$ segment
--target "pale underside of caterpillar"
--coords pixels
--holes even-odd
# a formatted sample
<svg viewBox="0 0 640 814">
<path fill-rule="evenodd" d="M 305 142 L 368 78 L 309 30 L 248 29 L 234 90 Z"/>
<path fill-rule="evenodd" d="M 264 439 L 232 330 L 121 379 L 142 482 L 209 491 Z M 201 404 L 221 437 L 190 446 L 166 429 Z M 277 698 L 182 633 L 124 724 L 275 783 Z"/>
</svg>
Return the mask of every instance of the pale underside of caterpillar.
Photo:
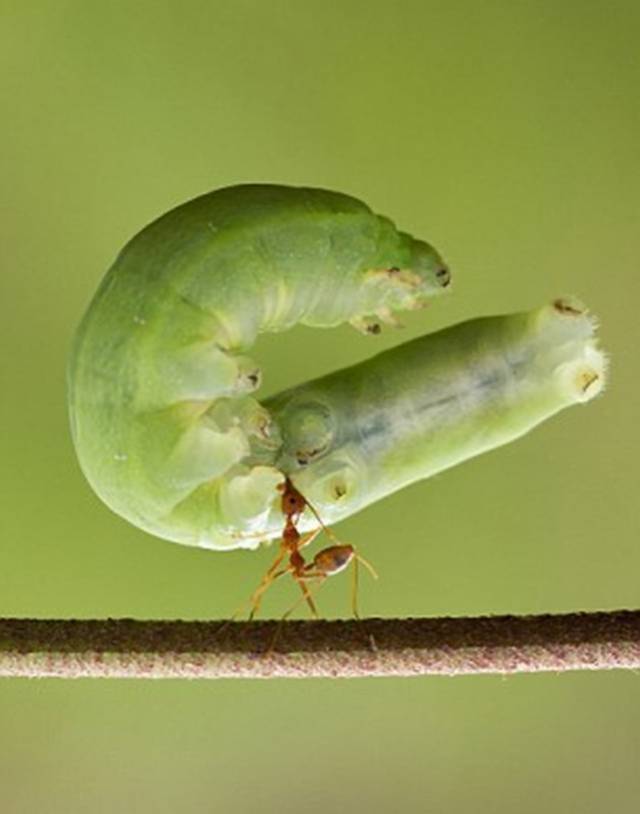
<svg viewBox="0 0 640 814">
<path fill-rule="evenodd" d="M 78 329 L 69 367 L 69 395 L 72 433 L 82 469 L 98 495 L 115 511 L 146 531 L 169 540 L 215 549 L 250 548 L 282 534 L 283 518 L 278 488 L 288 476 L 328 525 L 405 486 L 521 435 L 563 407 L 588 400 L 602 388 L 605 359 L 596 346 L 593 321 L 579 303 L 564 299 L 532 312 L 478 319 L 403 344 L 357 365 L 281 393 L 262 404 L 253 395 L 261 383 L 260 367 L 247 355 L 260 332 L 284 331 L 296 324 L 327 328 L 347 322 L 365 333 L 378 333 L 381 323 L 393 324 L 396 311 L 420 308 L 450 285 L 449 269 L 431 245 L 398 231 L 392 222 L 351 197 L 326 190 L 268 185 L 245 185 L 217 190 L 180 206 L 152 223 L 129 242 L 105 277 Z M 302 531 L 317 527 L 317 518 L 306 512 L 299 524 Z"/>
</svg>

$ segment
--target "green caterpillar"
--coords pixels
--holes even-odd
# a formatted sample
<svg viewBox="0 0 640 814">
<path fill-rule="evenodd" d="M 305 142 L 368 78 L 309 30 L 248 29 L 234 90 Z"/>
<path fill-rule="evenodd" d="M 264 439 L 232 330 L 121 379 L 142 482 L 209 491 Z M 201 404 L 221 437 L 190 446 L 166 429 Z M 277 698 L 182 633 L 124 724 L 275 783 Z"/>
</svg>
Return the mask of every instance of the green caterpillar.
<svg viewBox="0 0 640 814">
<path fill-rule="evenodd" d="M 326 328 L 348 322 L 359 330 L 373 334 L 399 310 L 419 308 L 448 288 L 451 273 L 433 247 L 396 229 L 393 223 L 349 196 L 324 190 L 267 185 L 245 185 L 218 190 L 186 203 L 153 222 L 129 242 L 103 280 L 77 332 L 69 365 L 69 398 L 72 432 L 81 467 L 96 492 L 112 509 L 146 531 L 173 541 L 216 549 L 251 548 L 282 533 L 283 519 L 278 488 L 288 475 L 328 524 L 345 517 L 403 486 L 516 437 L 561 408 L 594 395 L 603 385 L 604 360 L 595 345 L 593 324 L 580 305 L 563 300 L 532 313 L 475 320 L 405 344 L 354 367 L 292 389 L 261 404 L 253 395 L 260 383 L 260 367 L 247 355 L 259 332 L 284 331 L 297 323 Z M 308 512 L 300 521 L 301 531 L 317 527 L 318 520 Z"/>
</svg>

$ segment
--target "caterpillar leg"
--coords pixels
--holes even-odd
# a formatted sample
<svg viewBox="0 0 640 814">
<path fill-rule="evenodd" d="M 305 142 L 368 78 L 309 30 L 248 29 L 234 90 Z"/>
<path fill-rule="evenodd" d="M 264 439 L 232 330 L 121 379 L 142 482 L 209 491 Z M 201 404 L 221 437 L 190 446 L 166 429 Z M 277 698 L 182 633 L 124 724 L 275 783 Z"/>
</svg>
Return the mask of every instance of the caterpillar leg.
<svg viewBox="0 0 640 814">
<path fill-rule="evenodd" d="M 377 335 L 381 333 L 383 325 L 396 329 L 404 327 L 403 323 L 399 321 L 390 308 L 383 305 L 373 313 L 368 315 L 362 315 L 355 317 L 350 320 L 350 324 L 359 332 L 366 335 Z"/>
<path fill-rule="evenodd" d="M 362 315 L 351 319 L 350 324 L 360 333 L 364 335 L 377 335 L 381 333 L 382 328 L 380 319 L 375 315 Z"/>
<path fill-rule="evenodd" d="M 387 307 L 382 307 L 376 311 L 376 315 L 381 322 L 389 327 L 396 329 L 403 328 L 404 324 L 398 320 L 391 309 Z"/>
</svg>

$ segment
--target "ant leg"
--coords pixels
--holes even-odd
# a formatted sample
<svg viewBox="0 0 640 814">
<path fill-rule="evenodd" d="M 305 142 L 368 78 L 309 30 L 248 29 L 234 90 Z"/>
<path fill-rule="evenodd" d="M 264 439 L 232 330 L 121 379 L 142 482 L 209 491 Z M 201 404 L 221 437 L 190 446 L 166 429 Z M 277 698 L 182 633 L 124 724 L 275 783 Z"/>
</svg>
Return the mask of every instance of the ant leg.
<svg viewBox="0 0 640 814">
<path fill-rule="evenodd" d="M 250 599 L 241 604 L 227 620 L 223 622 L 216 632 L 216 635 L 222 633 L 236 620 L 238 616 L 248 605 L 252 606 L 249 614 L 248 621 L 252 621 L 259 609 L 263 594 L 274 581 L 290 571 L 290 567 L 274 573 L 266 583 L 266 576 L 259 586 L 254 592 Z M 277 560 L 270 570 L 277 565 Z M 283 560 L 284 555 L 278 559 Z"/>
<path fill-rule="evenodd" d="M 313 515 L 319 524 L 318 533 L 321 529 L 331 541 L 338 545 L 341 545 L 341 541 L 339 539 L 335 534 L 330 527 L 326 526 L 322 520 L 318 512 L 311 503 L 305 500 L 305 505 L 310 511 Z"/>
<path fill-rule="evenodd" d="M 298 607 L 303 602 L 307 600 L 307 596 L 311 596 L 312 591 L 307 588 L 306 594 L 303 590 L 303 594 L 283 615 L 281 621 L 285 621 Z M 326 578 L 327 578 L 325 574 L 315 574 L 313 575 L 309 575 L 301 576 L 299 584 L 302 586 L 305 580 L 310 579 L 317 579 L 318 583 L 313 590 L 318 590 Z"/>
<path fill-rule="evenodd" d="M 352 611 L 355 618 L 360 620 L 357 604 L 357 598 L 359 583 L 359 578 L 358 557 L 356 556 L 353 561 L 352 604 Z"/>
<path fill-rule="evenodd" d="M 283 615 L 280 620 L 266 652 L 268 656 L 273 650 L 281 632 L 283 624 L 287 619 L 299 606 L 303 602 L 308 599 L 304 592 L 302 597 L 301 597 L 292 605 L 288 609 Z M 315 589 L 316 590 L 320 587 L 326 578 L 326 574 L 315 574 L 311 576 L 300 577 L 301 580 L 308 579 L 318 579 L 319 582 Z"/>
<path fill-rule="evenodd" d="M 305 600 L 309 607 L 314 618 L 319 618 L 318 610 L 313 600 L 309 589 L 305 582 L 305 578 L 294 572 L 292 576 L 299 586 L 303 594 L 301 601 Z"/>
<path fill-rule="evenodd" d="M 284 570 L 273 575 L 269 582 L 265 582 L 264 578 L 258 587 L 249 599 L 242 603 L 231 615 L 226 624 L 235 621 L 239 615 L 247 606 L 252 605 L 251 616 L 250 614 L 249 620 L 251 620 L 257 611 L 260 604 L 260 600 L 262 595 L 271 584 L 276 579 L 288 571 Z"/>
<path fill-rule="evenodd" d="M 308 533 L 298 544 L 298 549 L 302 548 L 308 545 L 315 540 L 318 535 L 323 531 L 323 527 L 322 526 Z"/>
<path fill-rule="evenodd" d="M 355 551 L 354 550 L 353 569 L 352 605 L 352 611 L 355 618 L 360 620 L 357 604 L 357 596 L 359 584 L 359 564 L 362 563 L 374 579 L 378 579 L 378 575 L 377 573 L 371 564 Z"/>
<path fill-rule="evenodd" d="M 353 579 L 351 601 L 351 605 L 354 617 L 360 619 L 357 604 L 357 597 L 359 585 L 359 566 L 361 562 L 376 579 L 377 575 L 372 567 L 364 558 L 360 556 L 352 545 L 346 544 L 338 544 L 324 549 L 317 553 L 312 564 L 304 570 L 306 578 L 312 578 L 318 575 L 333 576 L 344 570 L 351 564 L 353 568 Z"/>
<path fill-rule="evenodd" d="M 282 540 L 280 551 L 278 555 L 264 576 L 260 584 L 251 597 L 249 601 L 252 607 L 249 616 L 249 621 L 253 620 L 259 609 L 264 594 L 273 582 L 280 576 L 289 572 L 292 568 L 288 568 L 278 573 L 278 569 L 291 548 Z M 297 545 L 296 550 L 305 546 L 312 542 L 318 535 L 322 529 L 317 529 L 300 539 Z"/>
<path fill-rule="evenodd" d="M 303 580 L 305 579 L 304 574 L 310 568 L 299 553 L 299 549 L 311 543 L 322 531 L 321 527 L 309 533 L 304 539 L 299 542 L 296 550 L 292 555 L 292 559 L 291 570 L 292 576 L 299 586 L 303 594 L 303 599 L 307 602 L 312 614 L 315 618 L 319 617 L 317 608 L 311 596 L 311 593 Z"/>
<path fill-rule="evenodd" d="M 249 613 L 248 620 L 252 622 L 259 610 L 264 594 L 277 578 L 289 572 L 288 568 L 276 572 L 269 576 L 268 580 L 263 579 L 261 584 L 252 595 L 249 601 L 251 605 L 251 609 Z"/>
<path fill-rule="evenodd" d="M 276 558 L 263 577 L 259 585 L 250 598 L 249 603 L 252 607 L 250 613 L 249 620 L 253 619 L 259 608 L 261 597 L 273 581 L 277 570 L 286 556 L 288 550 L 283 540 L 280 545 L 280 550 Z M 245 603 L 234 613 L 234 617 L 244 608 L 247 603 Z"/>
</svg>

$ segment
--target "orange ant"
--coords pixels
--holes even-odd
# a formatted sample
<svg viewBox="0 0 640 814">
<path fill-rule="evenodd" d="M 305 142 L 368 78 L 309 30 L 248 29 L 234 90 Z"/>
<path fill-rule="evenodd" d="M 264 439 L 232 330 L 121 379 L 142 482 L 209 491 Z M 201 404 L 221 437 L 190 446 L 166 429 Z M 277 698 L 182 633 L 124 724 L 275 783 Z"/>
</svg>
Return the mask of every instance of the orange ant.
<svg viewBox="0 0 640 814">
<path fill-rule="evenodd" d="M 258 611 L 264 594 L 274 581 L 289 572 L 302 590 L 303 597 L 285 613 L 283 619 L 290 615 L 302 601 L 306 601 L 314 617 L 319 615 L 307 582 L 313 580 L 318 582 L 318 587 L 329 577 L 334 575 L 345 569 L 353 562 L 354 574 L 352 605 L 354 616 L 359 619 L 357 607 L 358 563 L 362 563 L 376 579 L 377 574 L 371 565 L 357 553 L 352 545 L 340 543 L 330 530 L 324 525 L 317 512 L 296 488 L 287 476 L 284 483 L 279 485 L 278 489 L 282 494 L 281 505 L 285 520 L 279 553 L 250 599 L 251 609 L 248 619 L 252 620 Z M 311 543 L 323 530 L 336 543 L 317 553 L 312 562 L 307 563 L 300 552 L 301 548 Z M 319 528 L 303 536 L 296 528 L 305 508 L 309 508 L 319 523 Z M 289 564 L 283 568 L 279 567 L 288 554 Z"/>
</svg>

